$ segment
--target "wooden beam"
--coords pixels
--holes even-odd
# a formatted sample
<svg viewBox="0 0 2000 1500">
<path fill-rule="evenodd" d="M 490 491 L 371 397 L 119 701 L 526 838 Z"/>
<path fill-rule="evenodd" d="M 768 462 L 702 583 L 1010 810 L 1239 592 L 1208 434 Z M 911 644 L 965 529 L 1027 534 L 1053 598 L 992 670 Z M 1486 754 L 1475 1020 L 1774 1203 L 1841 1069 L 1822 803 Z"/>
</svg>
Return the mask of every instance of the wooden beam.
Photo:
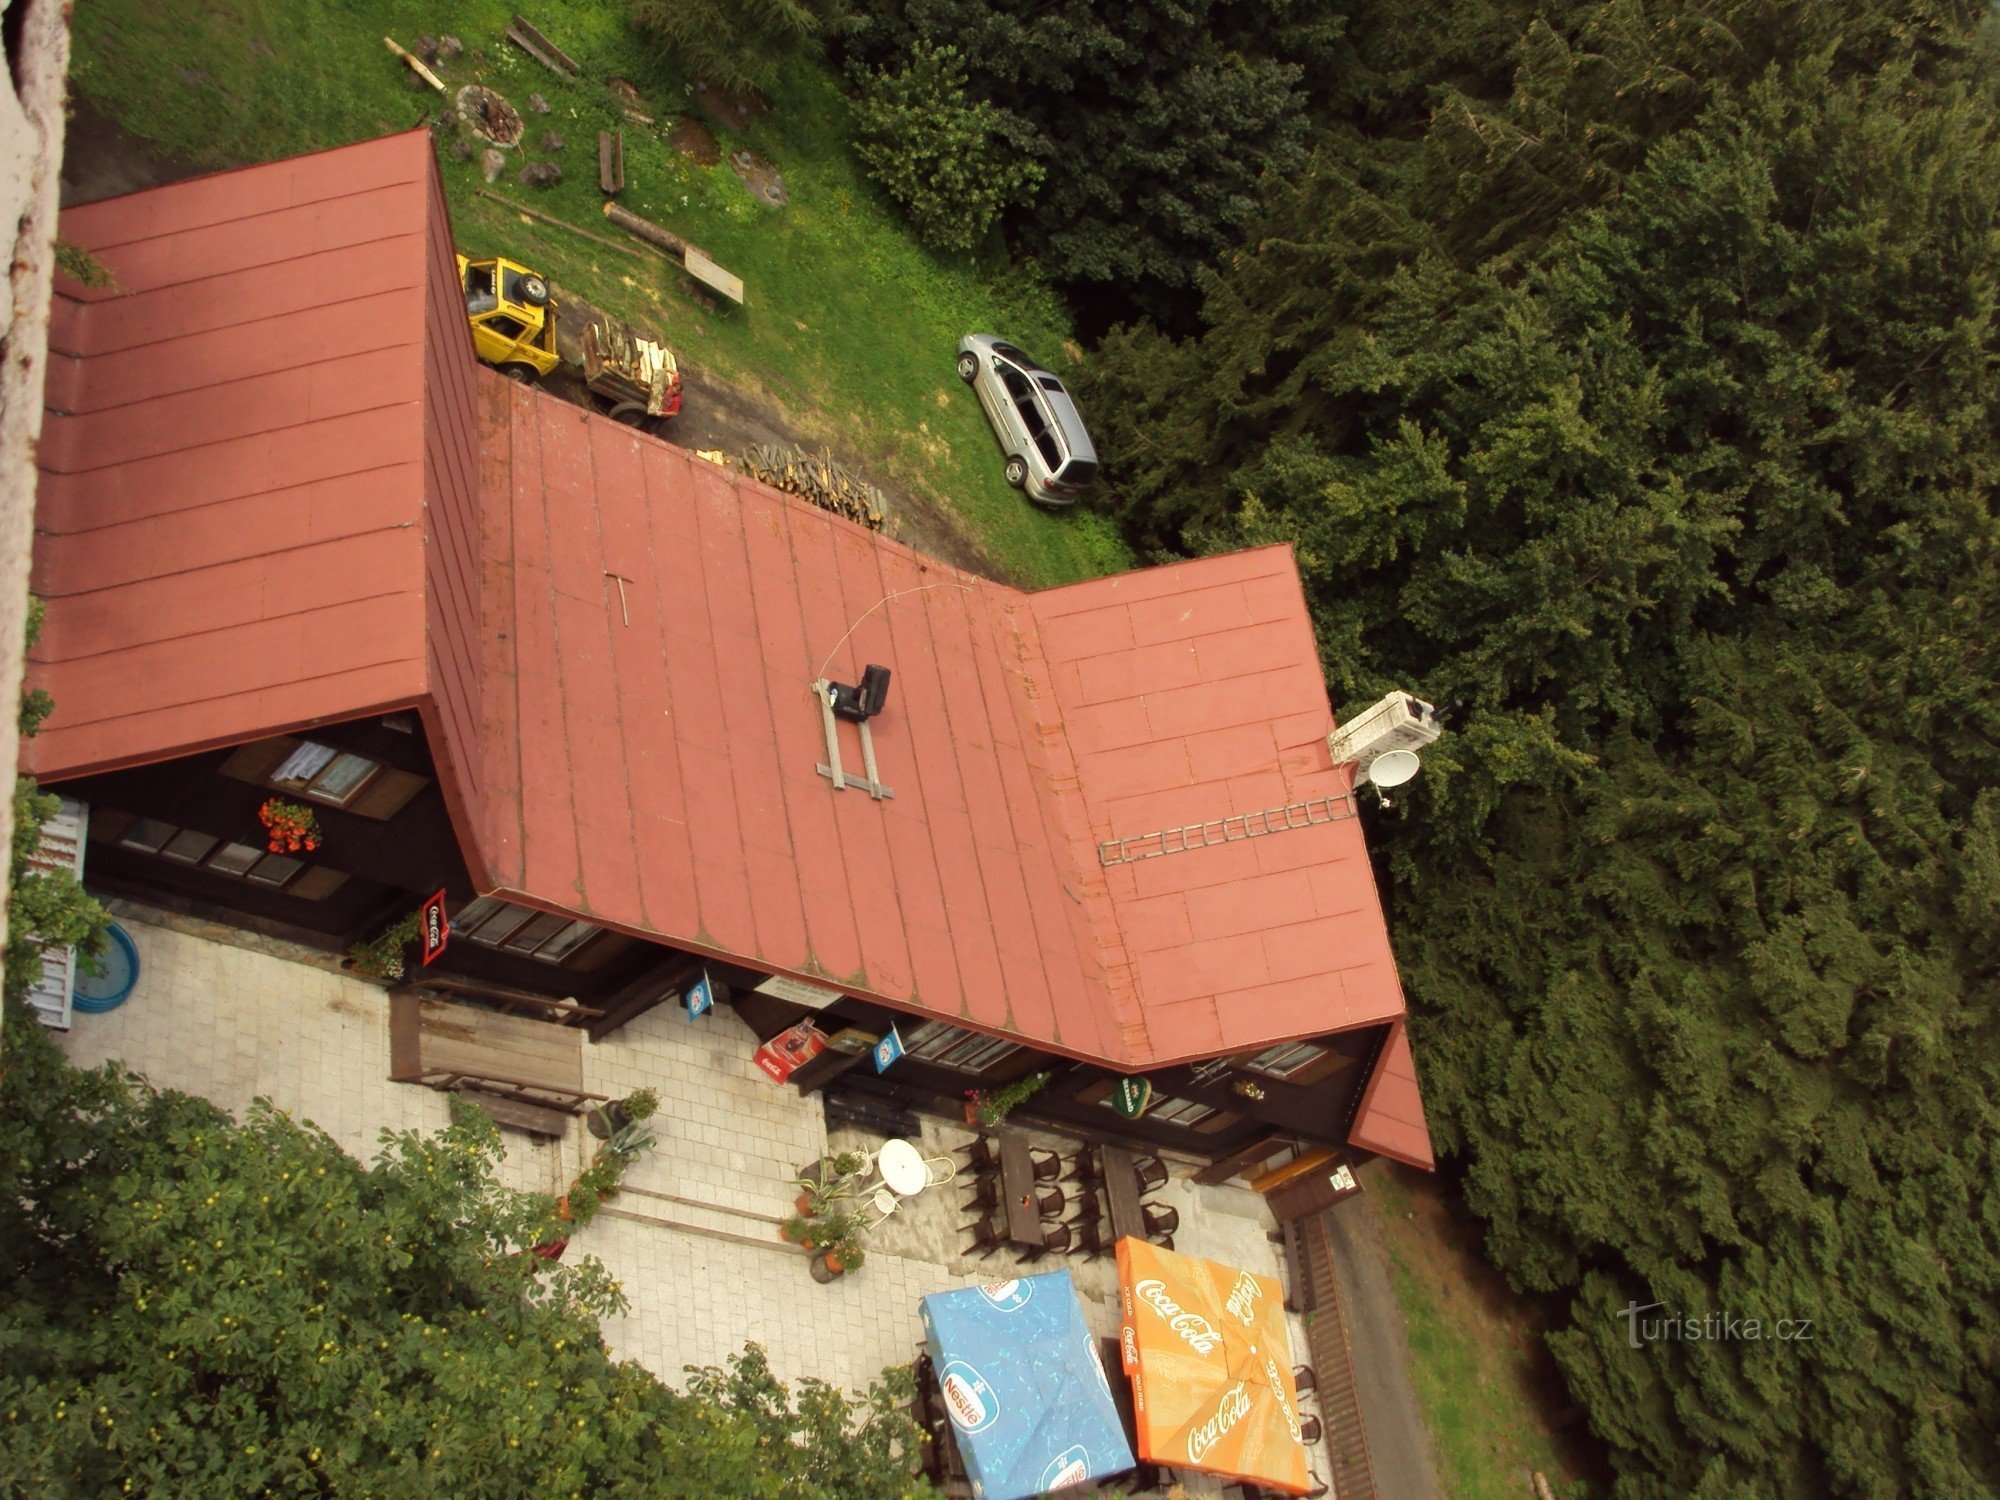
<svg viewBox="0 0 2000 1500">
<path fill-rule="evenodd" d="M 588 1024 L 587 1034 L 593 1043 L 601 1041 L 631 1021 L 684 990 L 701 972 L 702 962 L 690 955 L 678 954 L 655 968 L 640 975 L 601 1001 L 604 1013 Z"/>
<path fill-rule="evenodd" d="M 621 131 L 599 132 L 598 139 L 598 154 L 600 189 L 607 197 L 621 192 L 625 185 L 624 154 Z"/>
<path fill-rule="evenodd" d="M 1257 1139 L 1217 1160 L 1194 1175 L 1193 1179 L 1197 1184 L 1212 1185 L 1228 1181 L 1292 1144 L 1293 1138 L 1284 1132 L 1274 1132 Z"/>
<path fill-rule="evenodd" d="M 521 15 L 515 14 L 505 34 L 532 57 L 553 72 L 570 80 L 580 77 L 580 65 L 566 54 Z"/>
<path fill-rule="evenodd" d="M 629 255 L 637 256 L 642 253 L 632 246 L 586 230 L 534 208 L 519 203 L 485 189 L 477 189 L 478 195 L 507 207 L 532 219 L 562 228 L 585 239 Z"/>
</svg>

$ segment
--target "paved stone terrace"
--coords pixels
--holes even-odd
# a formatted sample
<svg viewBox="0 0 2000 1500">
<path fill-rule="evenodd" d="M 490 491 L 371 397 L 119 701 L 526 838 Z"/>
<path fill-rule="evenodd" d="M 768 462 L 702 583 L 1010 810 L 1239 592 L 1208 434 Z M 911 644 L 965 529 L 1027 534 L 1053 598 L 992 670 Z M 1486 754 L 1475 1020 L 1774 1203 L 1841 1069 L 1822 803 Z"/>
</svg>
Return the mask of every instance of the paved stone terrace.
<svg viewBox="0 0 2000 1500">
<path fill-rule="evenodd" d="M 866 1266 L 826 1287 L 811 1282 L 802 1252 L 777 1237 L 776 1222 L 792 1209 L 794 1174 L 830 1145 L 820 1099 L 771 1083 L 750 1061 L 756 1038 L 726 1010 L 692 1022 L 676 1008 L 662 1006 L 585 1051 L 585 1088 L 615 1096 L 646 1085 L 660 1092 L 659 1146 L 628 1174 L 624 1190 L 574 1242 L 572 1250 L 596 1254 L 623 1282 L 631 1310 L 604 1325 L 613 1348 L 677 1384 L 686 1365 L 719 1364 L 750 1339 L 765 1345 L 775 1373 L 862 1388 L 886 1366 L 910 1361 L 922 1336 L 917 1301 L 925 1293 L 1012 1275 L 1017 1264 L 1004 1250 L 986 1259 L 965 1257 L 960 1187 L 931 1189 L 871 1232 Z M 121 903 L 116 910 L 141 952 L 142 975 L 133 999 L 107 1015 L 78 1015 L 65 1049 L 81 1064 L 117 1057 L 161 1085 L 190 1090 L 238 1112 L 260 1095 L 323 1128 L 350 1153 L 372 1157 L 381 1129 L 439 1129 L 448 1119 L 444 1094 L 388 1080 L 388 1007 L 386 993 L 341 971 L 321 954 Z M 1178 1175 L 1158 1197 L 1180 1210 L 1176 1247 L 1276 1276 L 1281 1271 L 1268 1211 L 1259 1197 L 1238 1189 L 1196 1188 Z M 565 1141 L 544 1145 L 509 1131 L 503 1179 L 515 1187 L 559 1193 L 596 1145 L 579 1123 Z M 1116 1332 L 1115 1262 L 1053 1256 L 1031 1268 L 1072 1270 L 1096 1331 Z M 972 1133 L 933 1119 L 924 1123 L 925 1155 L 945 1155 Z M 840 1129 L 832 1146 L 879 1144 Z M 1294 1359 L 1306 1358 L 1302 1324 L 1293 1319 Z"/>
</svg>

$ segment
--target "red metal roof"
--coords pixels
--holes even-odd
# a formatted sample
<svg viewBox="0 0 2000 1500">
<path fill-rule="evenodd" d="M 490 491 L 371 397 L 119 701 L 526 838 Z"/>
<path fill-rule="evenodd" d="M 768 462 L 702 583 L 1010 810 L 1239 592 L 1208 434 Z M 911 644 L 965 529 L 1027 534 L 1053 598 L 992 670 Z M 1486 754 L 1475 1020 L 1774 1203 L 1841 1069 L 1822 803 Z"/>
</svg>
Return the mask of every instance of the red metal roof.
<svg viewBox="0 0 2000 1500">
<path fill-rule="evenodd" d="M 478 843 L 497 886 L 613 925 L 1121 1066 L 1147 1067 L 1390 1019 L 1404 1008 L 1358 820 L 1343 820 L 1101 868 L 1098 844 L 1347 792 L 1325 746 L 1332 725 L 1303 596 L 1289 548 L 1270 548 L 1031 594 L 970 576 L 674 448 L 482 371 L 489 717 Z M 888 801 L 831 788 L 812 683 L 821 672 L 850 682 L 872 661 L 893 670 L 889 708 L 871 727 Z"/>
<path fill-rule="evenodd" d="M 1133 1071 L 1401 1017 L 1404 1006 L 1358 821 L 1348 818 L 1106 865 L 1098 846 L 1345 794 L 1305 603 L 1289 549 L 1267 548 L 1028 595 L 958 570 L 473 364 L 428 137 L 416 132 L 72 210 L 62 227 L 119 277 L 116 296 L 65 284 L 57 305 L 35 579 L 52 608 L 32 676 L 57 694 L 59 713 L 30 748 L 30 769 L 52 780 L 415 703 L 422 710 L 475 881 L 544 906 Z M 888 709 L 872 726 L 888 801 L 829 784 L 813 679 L 854 680 L 869 661 L 894 671 Z M 1402 1086 L 1379 1067 L 1355 1140 Z"/>
<path fill-rule="evenodd" d="M 1434 1170 L 1434 1160 L 1413 1059 L 1403 1020 L 1395 1021 L 1357 1108 L 1348 1139 L 1352 1144 L 1425 1170 Z"/>
<path fill-rule="evenodd" d="M 60 281 L 52 309 L 33 586 L 51 605 L 29 679 L 55 689 L 59 711 L 23 750 L 24 768 L 48 778 L 144 761 L 415 701 L 426 689 L 425 378 L 427 251 L 440 219 L 427 134 L 419 132 L 196 180 L 65 211 L 60 231 L 113 271 L 113 291 Z"/>
</svg>

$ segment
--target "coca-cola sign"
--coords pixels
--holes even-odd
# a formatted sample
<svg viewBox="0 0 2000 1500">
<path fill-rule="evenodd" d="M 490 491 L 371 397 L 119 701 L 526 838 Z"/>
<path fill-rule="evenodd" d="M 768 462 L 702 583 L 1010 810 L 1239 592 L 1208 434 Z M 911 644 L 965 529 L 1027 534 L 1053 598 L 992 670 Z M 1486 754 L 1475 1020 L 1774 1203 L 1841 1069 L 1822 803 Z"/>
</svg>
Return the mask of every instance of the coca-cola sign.
<svg viewBox="0 0 2000 1500">
<path fill-rule="evenodd" d="M 1221 1343 L 1219 1331 L 1204 1316 L 1184 1310 L 1167 1292 L 1164 1283 L 1156 1278 L 1138 1281 L 1134 1289 L 1137 1298 L 1165 1322 L 1170 1330 L 1197 1352 L 1205 1355 L 1214 1351 Z"/>
<path fill-rule="evenodd" d="M 1245 1384 L 1239 1381 L 1222 1398 L 1216 1410 L 1207 1420 L 1192 1427 L 1187 1438 L 1190 1462 L 1199 1465 L 1219 1442 L 1248 1416 L 1251 1408 L 1250 1398 Z"/>
<path fill-rule="evenodd" d="M 1255 1312 L 1261 1289 L 1256 1279 L 1247 1273 L 1239 1272 L 1237 1280 L 1226 1300 L 1226 1310 L 1241 1321 L 1247 1327 L 1252 1326 L 1255 1319 Z"/>
</svg>

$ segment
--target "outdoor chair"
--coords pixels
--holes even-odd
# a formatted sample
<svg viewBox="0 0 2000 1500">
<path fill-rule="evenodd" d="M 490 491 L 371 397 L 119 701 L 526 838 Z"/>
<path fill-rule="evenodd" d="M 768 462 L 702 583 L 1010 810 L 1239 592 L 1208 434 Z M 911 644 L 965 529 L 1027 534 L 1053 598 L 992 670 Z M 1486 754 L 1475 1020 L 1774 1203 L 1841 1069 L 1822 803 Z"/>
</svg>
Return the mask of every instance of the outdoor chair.
<svg viewBox="0 0 2000 1500">
<path fill-rule="evenodd" d="M 1101 1258 L 1110 1248 L 1102 1218 L 1093 1211 L 1066 1222 L 1066 1226 L 1073 1231 L 1073 1243 L 1068 1253 L 1074 1254 L 1081 1253 L 1088 1259 Z"/>
<path fill-rule="evenodd" d="M 1030 1154 L 1035 1179 L 1039 1181 L 1053 1181 L 1058 1177 L 1062 1169 L 1062 1160 L 1058 1153 L 1050 1150 L 1033 1150 Z"/>
<path fill-rule="evenodd" d="M 1309 1482 L 1311 1486 L 1306 1493 L 1302 1500 L 1323 1500 L 1330 1492 L 1330 1487 L 1316 1472 L 1309 1469 Z"/>
<path fill-rule="evenodd" d="M 1045 1245 L 1040 1249 L 1029 1249 L 1021 1256 L 1024 1261 L 1038 1260 L 1049 1254 L 1068 1254 L 1075 1239 L 1070 1226 L 1066 1223 L 1045 1226 Z"/>
<path fill-rule="evenodd" d="M 1174 1233 L 1178 1228 L 1178 1212 L 1174 1207 L 1144 1202 L 1141 1206 L 1142 1216 L 1149 1235 Z"/>
<path fill-rule="evenodd" d="M 1004 1215 L 997 1215 L 991 1218 L 981 1220 L 965 1227 L 965 1231 L 973 1235 L 967 1254 L 977 1252 L 983 1260 L 1007 1242 L 1007 1225 Z"/>
<path fill-rule="evenodd" d="M 1172 1235 L 1168 1233 L 1160 1233 L 1148 1236 L 1148 1243 L 1170 1252 L 1174 1250 L 1174 1240 Z"/>
<path fill-rule="evenodd" d="M 896 1212 L 902 1201 L 895 1193 L 886 1187 L 876 1189 L 869 1201 L 875 1214 L 868 1227 L 872 1228 L 878 1226 Z"/>
<path fill-rule="evenodd" d="M 999 1209 L 1002 1184 L 998 1174 L 981 1174 L 974 1184 L 972 1192 L 963 1205 L 969 1211 L 991 1211 Z"/>
<path fill-rule="evenodd" d="M 955 1180 L 958 1172 L 957 1163 L 948 1155 L 924 1159 L 927 1176 L 925 1185 L 926 1189 L 947 1184 Z"/>
<path fill-rule="evenodd" d="M 1315 1391 L 1317 1387 L 1316 1371 L 1309 1365 L 1301 1365 L 1293 1369 L 1293 1374 L 1295 1389 L 1302 1394 Z"/>
<path fill-rule="evenodd" d="M 1163 1161 L 1157 1155 L 1138 1159 L 1134 1164 L 1134 1171 L 1141 1194 L 1163 1186 L 1168 1181 L 1169 1173 Z"/>
<path fill-rule="evenodd" d="M 1093 1186 L 1100 1181 L 1100 1174 L 1095 1154 L 1087 1149 L 1077 1151 L 1070 1160 L 1068 1169 L 1059 1177 L 1059 1181 L 1074 1183 L 1083 1187 Z"/>
<path fill-rule="evenodd" d="M 1323 1428 L 1320 1419 L 1315 1416 L 1304 1416 L 1300 1422 L 1301 1441 L 1308 1445 L 1316 1445 L 1322 1440 Z"/>
<path fill-rule="evenodd" d="M 999 1170 L 998 1156 L 987 1138 L 979 1137 L 956 1150 L 967 1157 L 967 1167 L 971 1170 L 982 1173 Z"/>
<path fill-rule="evenodd" d="M 1068 1201 L 1066 1193 L 1058 1186 L 1050 1185 L 1040 1190 L 1037 1195 L 1037 1204 L 1039 1215 L 1043 1220 L 1059 1219 L 1066 1209 Z"/>
</svg>

